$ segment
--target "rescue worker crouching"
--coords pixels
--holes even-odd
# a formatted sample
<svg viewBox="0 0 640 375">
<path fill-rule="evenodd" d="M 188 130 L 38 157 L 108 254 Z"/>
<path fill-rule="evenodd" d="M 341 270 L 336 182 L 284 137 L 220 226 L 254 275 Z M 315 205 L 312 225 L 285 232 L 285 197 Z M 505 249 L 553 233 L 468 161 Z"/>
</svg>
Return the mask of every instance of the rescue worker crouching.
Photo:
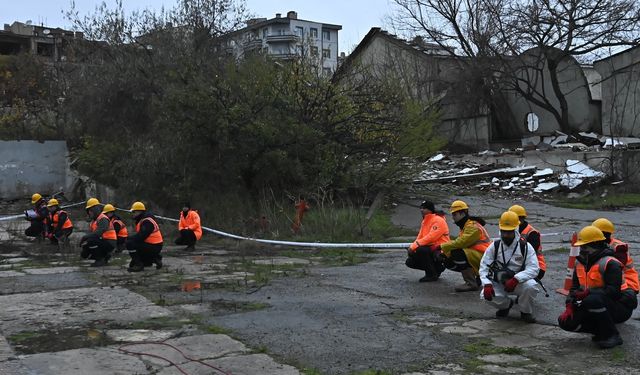
<svg viewBox="0 0 640 375">
<path fill-rule="evenodd" d="M 634 290 L 637 295 L 640 290 L 640 284 L 638 278 L 638 274 L 634 266 L 633 260 L 629 253 L 629 248 L 628 244 L 623 242 L 618 239 L 613 237 L 615 230 L 614 224 L 606 218 L 599 218 L 592 223 L 592 225 L 598 228 L 602 231 L 609 246 L 614 252 L 613 256 L 621 262 L 624 267 L 623 275 L 627 283 L 628 287 Z"/>
<path fill-rule="evenodd" d="M 538 292 L 537 283 L 535 279 L 539 271 L 538 261 L 534 248 L 525 239 L 520 237 L 516 229 L 520 226 L 519 219 L 516 213 L 509 211 L 502 214 L 499 221 L 500 239 L 491 243 L 484 253 L 480 265 L 480 277 L 483 287 L 480 297 L 498 309 L 495 316 L 499 318 L 507 316 L 514 303 L 511 296 L 515 297 L 521 312 L 521 319 L 528 323 L 536 323 L 533 313 L 533 301 Z"/>
<path fill-rule="evenodd" d="M 491 244 L 491 240 L 484 226 L 485 222 L 482 218 L 476 217 L 470 217 L 468 212 L 469 208 L 465 201 L 457 200 L 452 203 L 450 210 L 454 221 L 460 229 L 460 233 L 456 239 L 434 247 L 433 251 L 437 254 L 441 253 L 446 268 L 462 273 L 464 284 L 455 287 L 455 292 L 478 291 L 480 288 L 480 281 L 478 275 L 480 261 L 485 250 Z"/>
<path fill-rule="evenodd" d="M 441 213 L 436 213 L 435 206 L 433 202 L 425 200 L 421 203 L 420 208 L 422 218 L 421 227 L 416 239 L 410 246 L 408 250 L 408 257 L 405 263 L 409 268 L 421 270 L 425 271 L 425 276 L 418 280 L 420 282 L 429 282 L 436 281 L 445 268 L 441 261 L 437 260 L 432 248 L 449 241 L 449 230 L 446 221 Z"/>
<path fill-rule="evenodd" d="M 136 234 L 127 238 L 126 247 L 131 258 L 130 264 L 128 270 L 130 272 L 140 272 L 146 267 L 156 264 L 156 269 L 162 268 L 162 259 L 161 252 L 163 245 L 163 238 L 159 227 L 153 215 L 147 212 L 145 205 L 141 202 L 134 202 L 131 207 L 131 211 L 135 221 L 135 228 Z"/>
<path fill-rule="evenodd" d="M 541 241 L 541 233 L 527 221 L 527 213 L 524 207 L 520 205 L 512 205 L 509 209 L 509 211 L 516 213 L 520 221 L 518 231 L 523 238 L 534 248 L 538 260 L 539 268 L 539 273 L 535 279 L 539 281 L 543 278 L 546 272 L 546 262 L 543 253 Z"/>
<path fill-rule="evenodd" d="M 95 267 L 106 266 L 111 256 L 111 254 L 116 245 L 117 239 L 116 233 L 108 217 L 102 213 L 102 208 L 100 202 L 95 198 L 90 198 L 87 202 L 86 209 L 91 221 L 89 228 L 90 232 L 83 236 L 79 243 L 82 248 L 81 257 L 85 259 L 93 259 L 96 261 L 90 266 Z"/>
<path fill-rule="evenodd" d="M 49 214 L 47 207 L 47 203 L 40 193 L 34 193 L 31 198 L 31 204 L 33 205 L 33 209 L 25 211 L 25 219 L 30 222 L 30 226 L 25 231 L 25 235 L 28 237 L 33 237 L 41 239 L 47 235 L 46 225 L 45 221 Z"/>
<path fill-rule="evenodd" d="M 52 244 L 57 244 L 60 242 L 65 242 L 73 231 L 73 224 L 69 217 L 68 213 L 60 208 L 58 200 L 54 198 L 47 203 L 47 208 L 49 212 L 49 215 L 46 220 L 48 228 L 47 233 Z"/>
<path fill-rule="evenodd" d="M 623 265 L 613 255 L 613 250 L 607 246 L 607 241 L 601 230 L 594 226 L 586 226 L 578 233 L 577 240 L 574 245 L 580 247 L 580 251 L 573 274 L 573 283 L 566 301 L 566 309 L 558 318 L 559 325 L 563 330 L 570 331 L 586 332 L 594 335 L 592 339 L 600 348 L 611 348 L 623 343 L 615 324 L 624 322 L 630 318 L 633 311 L 637 306 L 637 300 L 635 292 L 629 288 L 623 276 Z"/>
<path fill-rule="evenodd" d="M 180 232 L 180 237 L 175 240 L 175 245 L 186 245 L 185 251 L 195 250 L 195 243 L 202 238 L 202 230 L 200 217 L 197 211 L 191 209 L 190 203 L 186 202 L 183 207 L 182 211 L 180 213 L 178 228 Z"/>
<path fill-rule="evenodd" d="M 115 253 L 121 253 L 125 249 L 126 245 L 126 241 L 128 237 L 128 231 L 126 225 L 120 217 L 115 213 L 116 209 L 112 204 L 106 204 L 103 209 L 102 213 L 106 215 L 109 219 L 116 233 L 117 239 L 117 243 Z"/>
</svg>

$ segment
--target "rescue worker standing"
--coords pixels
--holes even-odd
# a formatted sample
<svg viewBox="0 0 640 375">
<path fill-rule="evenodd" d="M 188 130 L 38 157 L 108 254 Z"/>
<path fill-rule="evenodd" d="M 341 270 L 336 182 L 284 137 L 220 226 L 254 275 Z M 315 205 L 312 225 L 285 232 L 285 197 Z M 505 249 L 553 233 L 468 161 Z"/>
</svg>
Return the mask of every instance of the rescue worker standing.
<svg viewBox="0 0 640 375">
<path fill-rule="evenodd" d="M 593 334 L 593 341 L 601 348 L 611 348 L 623 343 L 615 324 L 623 322 L 629 319 L 633 311 L 637 306 L 636 294 L 629 288 L 623 276 L 623 265 L 613 255 L 613 250 L 607 246 L 607 241 L 601 230 L 594 226 L 586 226 L 578 233 L 575 245 L 580 247 L 580 251 L 573 274 L 573 283 L 566 301 L 566 309 L 558 318 L 559 325 L 563 330 L 570 331 L 587 332 Z"/>
<path fill-rule="evenodd" d="M 491 240 L 484 226 L 485 222 L 482 218 L 476 217 L 470 217 L 468 212 L 469 208 L 465 201 L 457 200 L 451 204 L 450 210 L 453 220 L 460 229 L 458 237 L 454 240 L 446 242 L 433 248 L 434 252 L 437 254 L 441 251 L 444 258 L 444 263 L 445 267 L 456 272 L 460 272 L 464 280 L 464 284 L 455 287 L 456 292 L 476 291 L 480 289 L 480 281 L 478 275 L 479 266 L 481 258 L 487 247 L 491 244 Z"/>
<path fill-rule="evenodd" d="M 638 278 L 638 274 L 634 266 L 633 259 L 630 257 L 628 244 L 623 242 L 618 239 L 613 237 L 615 230 L 614 224 L 606 218 L 599 218 L 591 224 L 602 231 L 610 248 L 614 251 L 614 257 L 620 261 L 624 267 L 623 274 L 629 288 L 633 289 L 637 295 L 640 290 L 640 284 Z"/>
<path fill-rule="evenodd" d="M 537 257 L 534 249 L 525 239 L 520 237 L 516 229 L 520 226 L 518 215 L 511 210 L 502 214 L 499 220 L 500 240 L 494 241 L 485 251 L 480 264 L 480 277 L 483 287 L 480 297 L 498 309 L 495 316 L 499 318 L 508 316 L 509 312 L 513 305 L 513 299 L 509 296 L 515 296 L 521 313 L 521 319 L 528 323 L 536 323 L 533 313 L 533 300 L 538 292 L 537 284 L 534 278 L 538 275 L 539 269 Z"/>
<path fill-rule="evenodd" d="M 175 240 L 175 245 L 186 245 L 185 251 L 195 250 L 195 243 L 202 238 L 202 230 L 200 217 L 197 211 L 191 209 L 191 205 L 187 202 L 183 207 L 180 216 L 178 228 L 180 232 L 180 237 Z"/>
<path fill-rule="evenodd" d="M 110 258 L 112 252 L 116 245 L 117 239 L 116 233 L 108 217 L 102 213 L 102 208 L 98 199 L 94 198 L 88 199 L 85 207 L 91 220 L 89 228 L 90 232 L 83 236 L 79 243 L 82 248 L 81 257 L 85 259 L 95 259 L 95 262 L 90 266 L 95 267 L 105 266 Z"/>
<path fill-rule="evenodd" d="M 448 225 L 442 215 L 435 212 L 435 206 L 433 202 L 425 200 L 421 203 L 420 208 L 422 218 L 421 227 L 415 241 L 410 245 L 406 262 L 407 267 L 425 271 L 425 276 L 418 280 L 421 282 L 429 282 L 436 281 L 445 268 L 442 262 L 437 262 L 436 256 L 432 250 L 433 247 L 444 243 L 450 241 Z"/>
<path fill-rule="evenodd" d="M 112 204 L 106 204 L 101 212 L 108 217 L 116 233 L 117 241 L 115 253 L 121 253 L 125 249 L 125 245 L 128 235 L 128 231 L 126 225 L 119 216 L 115 213 L 116 209 Z"/>
<path fill-rule="evenodd" d="M 156 264 L 156 269 L 162 268 L 162 259 L 161 252 L 163 245 L 163 238 L 159 227 L 153 215 L 147 212 L 145 205 L 141 202 L 134 202 L 131 207 L 131 211 L 135 221 L 135 228 L 136 234 L 129 237 L 126 242 L 126 247 L 131 258 L 130 264 L 128 270 L 130 272 L 141 272 L 146 267 Z"/>
<path fill-rule="evenodd" d="M 38 193 L 32 194 L 31 203 L 33 206 L 32 210 L 25 211 L 25 218 L 30 222 L 30 226 L 25 231 L 25 236 L 30 237 L 43 238 L 47 235 L 45 219 L 49 216 L 49 212 L 46 206 L 47 201 Z"/>
<path fill-rule="evenodd" d="M 69 217 L 68 213 L 60 208 L 57 199 L 53 198 L 48 201 L 47 207 L 49 214 L 46 220 L 48 228 L 47 233 L 52 244 L 58 244 L 60 240 L 63 244 L 73 231 L 73 225 Z"/>
<path fill-rule="evenodd" d="M 539 268 L 539 273 L 535 279 L 539 281 L 543 278 L 546 272 L 546 262 L 542 251 L 541 238 L 541 233 L 526 221 L 527 213 L 524 207 L 520 205 L 512 205 L 509 209 L 509 211 L 516 213 L 520 221 L 518 231 L 523 238 L 534 248 L 538 260 Z"/>
</svg>

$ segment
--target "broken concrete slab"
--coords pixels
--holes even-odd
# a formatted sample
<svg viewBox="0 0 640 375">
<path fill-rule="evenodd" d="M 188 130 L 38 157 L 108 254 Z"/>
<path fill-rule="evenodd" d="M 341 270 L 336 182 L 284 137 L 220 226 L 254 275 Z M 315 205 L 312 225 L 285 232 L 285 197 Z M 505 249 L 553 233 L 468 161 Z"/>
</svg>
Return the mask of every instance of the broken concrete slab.
<svg viewBox="0 0 640 375">
<path fill-rule="evenodd" d="M 30 371 L 26 373 L 31 373 L 41 375 L 55 375 L 59 374 L 72 375 L 111 375 L 148 374 L 149 372 L 144 362 L 137 357 L 119 352 L 116 347 L 106 347 L 108 348 L 90 349 L 85 348 L 53 353 L 44 353 L 25 356 L 20 359 L 20 363 Z"/>
<path fill-rule="evenodd" d="M 9 344 L 4 336 L 0 336 L 0 362 L 5 361 L 13 357 L 14 357 L 15 354 L 13 350 Z M 4 373 L 0 371 L 0 374 Z"/>
<path fill-rule="evenodd" d="M 0 271 L 0 278 L 9 277 L 23 276 L 26 274 L 24 273 L 16 271 L 8 270 L 6 271 Z"/>
<path fill-rule="evenodd" d="M 106 331 L 106 336 L 114 341 L 121 342 L 131 342 L 154 341 L 162 341 L 170 338 L 174 336 L 177 332 L 172 330 L 166 331 L 150 330 L 140 329 L 131 330 L 121 329 L 116 330 L 110 330 Z"/>
<path fill-rule="evenodd" d="M 479 356 L 478 359 L 484 362 L 501 365 L 500 364 L 506 365 L 530 361 L 530 359 L 521 355 L 511 354 L 490 354 L 488 355 Z"/>
<path fill-rule="evenodd" d="M 36 275 L 43 275 L 58 274 L 76 272 L 80 271 L 80 267 L 53 267 L 49 268 L 28 268 L 21 270 L 27 274 Z"/>
<path fill-rule="evenodd" d="M 265 354 L 250 354 L 248 355 L 228 356 L 214 360 L 206 360 L 205 363 L 209 365 L 222 370 L 226 373 L 237 375 L 256 375 L 260 374 L 279 375 L 299 375 L 300 373 L 297 369 L 291 366 L 276 363 L 272 358 Z M 197 362 L 190 362 L 179 366 L 182 370 L 191 375 L 206 375 L 218 372 L 209 367 Z M 158 375 L 173 375 L 184 374 L 174 367 L 168 367 L 158 372 Z"/>
<path fill-rule="evenodd" d="M 306 259 L 295 258 L 283 257 L 273 257 L 275 258 L 263 259 L 258 259 L 251 261 L 255 264 L 262 265 L 276 265 L 274 266 L 283 265 L 305 265 L 310 264 L 310 261 Z"/>
</svg>

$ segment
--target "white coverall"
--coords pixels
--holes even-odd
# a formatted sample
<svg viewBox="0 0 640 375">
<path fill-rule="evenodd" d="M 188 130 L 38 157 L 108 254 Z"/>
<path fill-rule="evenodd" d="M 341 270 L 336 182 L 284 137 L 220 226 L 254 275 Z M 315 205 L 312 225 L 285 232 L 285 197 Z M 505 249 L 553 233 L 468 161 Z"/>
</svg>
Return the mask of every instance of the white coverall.
<svg viewBox="0 0 640 375">
<path fill-rule="evenodd" d="M 520 247 L 519 234 L 516 230 L 516 237 L 510 246 L 508 246 L 500 240 L 496 258 L 495 253 L 494 242 L 486 249 L 480 263 L 479 273 L 482 285 L 492 284 L 495 292 L 492 301 L 486 301 L 498 309 L 505 309 L 509 308 L 510 302 L 510 296 L 517 296 L 517 300 L 519 309 L 522 313 L 533 313 L 533 300 L 539 291 L 537 283 L 534 279 L 538 274 L 539 270 L 539 265 L 535 251 L 531 245 L 527 243 L 526 259 L 523 259 Z M 519 282 L 513 292 L 507 293 L 504 289 L 504 285 L 489 279 L 489 267 L 494 259 L 502 264 L 507 263 L 509 269 L 516 272 L 515 277 Z M 480 298 L 484 300 L 484 294 L 481 290 Z M 525 266 L 520 272 L 523 262 Z"/>
</svg>

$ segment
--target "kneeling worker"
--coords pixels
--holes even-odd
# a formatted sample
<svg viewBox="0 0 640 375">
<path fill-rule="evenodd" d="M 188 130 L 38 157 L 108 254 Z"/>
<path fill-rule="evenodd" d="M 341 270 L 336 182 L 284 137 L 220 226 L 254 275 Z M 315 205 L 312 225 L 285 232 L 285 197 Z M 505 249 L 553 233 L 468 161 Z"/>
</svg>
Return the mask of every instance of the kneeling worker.
<svg viewBox="0 0 640 375">
<path fill-rule="evenodd" d="M 486 249 L 480 264 L 480 276 L 483 287 L 480 297 L 498 309 L 495 316 L 499 318 L 508 316 L 510 310 L 513 305 L 513 299 L 509 296 L 515 296 L 521 313 L 521 319 L 528 323 L 532 323 L 536 321 L 533 315 L 533 300 L 538 292 L 537 284 L 534 278 L 538 275 L 539 269 L 538 261 L 534 248 L 524 238 L 520 238 L 516 230 L 519 225 L 519 219 L 516 213 L 509 211 L 502 214 L 499 221 L 500 240 L 495 241 Z"/>
<path fill-rule="evenodd" d="M 200 217 L 197 211 L 191 209 L 190 203 L 185 203 L 181 212 L 178 226 L 180 233 L 180 237 L 175 240 L 175 245 L 186 245 L 185 250 L 195 250 L 195 243 L 202 238 L 202 230 Z"/>
<path fill-rule="evenodd" d="M 163 245 L 163 238 L 159 227 L 153 215 L 147 212 L 145 205 L 141 202 L 134 202 L 131 207 L 131 211 L 135 221 L 135 228 L 136 234 L 127 238 L 126 247 L 131 258 L 130 264 L 128 270 L 130 272 L 140 272 L 146 267 L 156 264 L 156 269 L 162 268 L 162 259 L 161 252 Z"/>
<path fill-rule="evenodd" d="M 444 264 L 446 268 L 461 273 L 465 283 L 454 288 L 456 292 L 476 291 L 480 289 L 480 281 L 478 277 L 479 264 L 483 254 L 488 246 L 491 244 L 491 240 L 484 226 L 485 222 L 482 218 L 476 217 L 470 217 L 468 212 L 469 208 L 467 204 L 461 200 L 457 200 L 452 203 L 450 210 L 453 220 L 460 229 L 458 237 L 454 240 L 446 242 L 441 245 L 435 246 L 434 252 L 438 253 L 441 251 L 444 256 Z"/>
<path fill-rule="evenodd" d="M 606 239 L 601 230 L 594 226 L 586 226 L 578 233 L 575 245 L 580 247 L 580 251 L 573 274 L 573 283 L 566 301 L 566 309 L 558 318 L 559 325 L 563 330 L 570 331 L 586 332 L 594 335 L 592 339 L 600 348 L 611 348 L 623 343 L 615 324 L 628 320 L 637 306 L 637 300 L 635 292 L 628 287 L 623 275 L 623 265 L 614 256 L 613 250 L 608 247 Z"/>
<path fill-rule="evenodd" d="M 128 235 L 128 231 L 125 224 L 119 216 L 115 213 L 116 209 L 112 204 L 106 204 L 103 209 L 102 213 L 106 215 L 109 219 L 116 233 L 117 237 L 117 244 L 116 253 L 121 253 L 125 249 L 125 245 Z"/>
<path fill-rule="evenodd" d="M 637 295 L 640 290 L 640 283 L 638 279 L 638 274 L 634 266 L 633 260 L 629 252 L 629 248 L 628 244 L 612 236 L 615 231 L 614 223 L 605 218 L 599 218 L 591 224 L 602 231 L 610 248 L 614 251 L 614 257 L 620 261 L 624 267 L 623 275 L 628 285 L 628 287 L 634 290 Z"/>
<path fill-rule="evenodd" d="M 443 244 L 444 243 L 450 241 L 448 225 L 443 217 L 439 214 L 435 212 L 435 204 L 426 200 L 421 203 L 420 208 L 422 218 L 421 227 L 416 239 L 410 246 L 408 250 L 408 257 L 406 261 L 407 267 L 425 271 L 425 276 L 418 281 L 421 282 L 429 282 L 438 280 L 441 273 L 445 269 L 442 262 L 437 262 L 432 247 Z"/>
<path fill-rule="evenodd" d="M 95 267 L 105 266 L 110 258 L 112 252 L 116 245 L 116 233 L 108 217 L 102 213 L 102 208 L 97 198 L 89 198 L 86 204 L 86 210 L 91 220 L 89 228 L 90 232 L 82 237 L 79 244 L 82 248 L 81 257 L 85 259 L 95 259 L 95 262 L 90 266 Z"/>
<path fill-rule="evenodd" d="M 73 224 L 69 217 L 68 213 L 60 208 L 58 200 L 53 198 L 48 201 L 47 208 L 49 211 L 49 215 L 46 220 L 49 229 L 47 230 L 48 236 L 52 244 L 57 244 L 60 242 L 65 243 L 66 239 L 70 236 L 73 230 Z"/>
</svg>

